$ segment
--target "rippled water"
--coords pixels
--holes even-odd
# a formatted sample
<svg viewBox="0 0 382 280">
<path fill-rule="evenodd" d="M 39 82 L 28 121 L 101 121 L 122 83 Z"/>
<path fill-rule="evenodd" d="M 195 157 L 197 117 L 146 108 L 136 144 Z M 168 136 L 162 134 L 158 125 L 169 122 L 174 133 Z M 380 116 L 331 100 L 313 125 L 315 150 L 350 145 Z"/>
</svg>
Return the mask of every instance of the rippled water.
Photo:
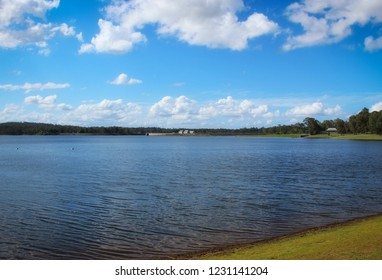
<svg viewBox="0 0 382 280">
<path fill-rule="evenodd" d="M 298 139 L 213 137 L 65 136 L 46 137 L 30 136 L 14 137 L 2 136 L 0 142 L 0 259 L 136 259 L 159 258 L 231 244 L 254 241 L 299 231 L 308 228 L 382 212 L 382 142 L 342 141 Z"/>
</svg>

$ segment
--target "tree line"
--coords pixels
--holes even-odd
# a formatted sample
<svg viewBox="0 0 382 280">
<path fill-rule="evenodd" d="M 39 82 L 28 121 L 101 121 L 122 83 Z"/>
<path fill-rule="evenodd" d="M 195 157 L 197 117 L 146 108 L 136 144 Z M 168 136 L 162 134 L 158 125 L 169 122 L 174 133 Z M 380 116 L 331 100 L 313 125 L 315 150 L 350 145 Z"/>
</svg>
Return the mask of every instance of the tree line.
<svg viewBox="0 0 382 280">
<path fill-rule="evenodd" d="M 308 133 L 312 135 L 318 134 L 325 131 L 329 128 L 336 128 L 339 134 L 346 134 L 350 133 L 355 134 L 369 133 L 376 134 L 382 134 L 382 111 L 377 111 L 369 112 L 369 108 L 363 108 L 358 114 L 350 116 L 348 120 L 346 121 L 338 118 L 334 120 L 327 120 L 320 122 L 313 118 L 307 118 L 304 120 L 304 124 L 308 130 Z"/>
<path fill-rule="evenodd" d="M 56 135 L 77 134 L 81 134 L 85 135 L 89 134 L 96 135 L 144 135 L 148 133 L 169 133 L 173 130 L 151 127 L 146 128 L 144 127 L 133 128 L 115 126 L 107 127 L 100 126 L 98 127 L 87 127 L 67 125 L 63 125 L 43 123 L 23 122 L 8 122 L 6 123 L 0 123 L 0 135 Z"/>
<path fill-rule="evenodd" d="M 158 133 L 177 134 L 181 130 L 186 130 L 189 128 L 175 128 L 145 127 L 135 127 L 137 128 L 115 126 L 107 127 L 100 126 L 98 127 L 86 127 L 67 125 L 61 125 L 44 123 L 22 122 L 9 122 L 5 123 L 0 123 L 0 135 L 72 135 L 70 134 L 79 135 L 146 135 L 152 133 Z M 300 134 L 306 132 L 306 127 L 302 122 L 297 124 L 289 125 L 282 125 L 266 128 L 255 128 L 257 127 L 249 128 L 232 129 L 220 128 L 215 129 L 209 128 L 192 129 L 195 134 L 218 136 L 219 135 L 256 135 L 279 134 Z"/>
<path fill-rule="evenodd" d="M 348 120 L 343 120 L 338 118 L 333 120 L 326 120 L 321 122 L 312 117 L 305 118 L 303 122 L 289 125 L 280 125 L 271 127 L 230 129 L 219 128 L 215 129 L 201 128 L 193 130 L 195 134 L 210 135 L 265 135 L 276 134 L 280 135 L 291 134 L 308 134 L 315 135 L 323 132 L 330 128 L 336 128 L 338 133 L 342 134 L 353 133 L 351 134 L 367 133 L 382 134 L 382 111 L 369 113 L 369 109 L 363 108 L 358 114 L 350 116 Z M 151 127 L 134 127 L 136 128 L 115 126 L 107 127 L 100 126 L 94 127 L 88 127 L 42 123 L 22 122 L 9 122 L 5 123 L 0 123 L 0 135 L 65 135 L 69 134 L 90 135 L 146 135 L 150 133 L 172 133 L 177 134 L 179 130 L 183 130 L 188 128 L 175 128 L 171 129 L 167 128 Z"/>
</svg>

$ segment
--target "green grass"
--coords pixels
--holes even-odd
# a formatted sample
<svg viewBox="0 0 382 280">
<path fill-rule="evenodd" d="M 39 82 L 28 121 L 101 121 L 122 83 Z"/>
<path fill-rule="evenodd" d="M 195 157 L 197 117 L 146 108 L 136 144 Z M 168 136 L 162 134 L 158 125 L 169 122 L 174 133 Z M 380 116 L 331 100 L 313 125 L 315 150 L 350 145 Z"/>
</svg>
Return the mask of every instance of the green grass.
<svg viewBox="0 0 382 280">
<path fill-rule="evenodd" d="M 207 253 L 196 258 L 198 259 L 221 260 L 270 260 L 274 259 L 279 260 L 376 260 L 382 260 L 382 216 L 377 216 L 331 226 L 321 229 L 317 229 L 294 235 L 260 243 L 250 246 L 212 253 Z"/>
<path fill-rule="evenodd" d="M 274 133 L 276 134 L 268 134 L 250 135 L 237 135 L 240 137 L 257 138 L 291 138 L 300 138 L 301 134 L 291 134 L 293 133 L 287 134 L 278 134 Z"/>
<path fill-rule="evenodd" d="M 312 135 L 305 138 L 311 138 L 330 139 L 336 139 L 355 140 L 382 140 L 382 135 L 372 134 L 345 134 L 343 135 L 335 133 L 331 133 L 331 135 L 324 134 Z"/>
<path fill-rule="evenodd" d="M 382 140 L 382 135 L 372 134 L 346 134 L 342 135 L 337 133 L 332 133 L 329 135 L 325 133 L 320 134 L 306 136 L 303 138 L 312 139 L 335 139 L 342 140 L 340 139 L 347 140 Z M 300 138 L 302 134 L 265 134 L 263 135 L 240 135 L 240 137 L 246 137 L 265 138 L 269 137 L 274 138 L 274 137 L 279 138 Z"/>
</svg>

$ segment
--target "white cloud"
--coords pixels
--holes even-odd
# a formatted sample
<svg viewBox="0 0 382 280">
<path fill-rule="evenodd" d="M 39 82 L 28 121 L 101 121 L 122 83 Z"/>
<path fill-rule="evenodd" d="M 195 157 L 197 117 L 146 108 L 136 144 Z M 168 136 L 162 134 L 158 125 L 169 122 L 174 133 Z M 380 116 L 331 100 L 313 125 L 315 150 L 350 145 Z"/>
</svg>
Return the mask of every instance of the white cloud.
<svg viewBox="0 0 382 280">
<path fill-rule="evenodd" d="M 69 26 L 65 23 L 62 23 L 62 24 L 58 26 L 51 29 L 51 32 L 55 32 L 59 31 L 60 32 L 65 36 L 82 36 L 81 33 L 77 35 L 76 34 L 74 27 Z"/>
<path fill-rule="evenodd" d="M 139 105 L 134 103 L 126 102 L 121 99 L 113 100 L 105 99 L 98 103 L 88 104 L 83 104 L 74 109 L 62 118 L 62 121 L 65 122 L 81 124 L 106 125 L 113 125 L 117 124 L 124 125 L 142 125 L 142 107 Z"/>
<path fill-rule="evenodd" d="M 50 23 L 46 23 L 46 13 L 54 8 L 58 8 L 60 1 L 58 0 L 0 0 L 0 48 L 15 48 L 19 46 L 32 45 L 44 48 L 47 46 L 47 41 L 54 37 L 58 32 L 66 36 L 75 36 L 74 27 L 70 27 L 65 23 L 58 25 Z"/>
<path fill-rule="evenodd" d="M 117 78 L 110 82 L 111 84 L 118 85 L 128 85 L 141 84 L 142 82 L 141 80 L 132 78 L 129 78 L 126 74 L 122 73 Z"/>
<path fill-rule="evenodd" d="M 29 96 L 24 99 L 24 104 L 29 105 L 33 104 L 38 105 L 39 108 L 46 110 L 53 110 L 53 109 L 61 111 L 69 111 L 73 109 L 74 108 L 70 105 L 62 103 L 56 105 L 57 95 L 52 95 L 44 97 L 40 96 L 41 95 L 38 95 L 34 96 Z"/>
<path fill-rule="evenodd" d="M 95 50 L 94 46 L 92 45 L 94 44 L 89 44 L 83 43 L 80 48 L 79 53 L 81 54 L 85 53 L 89 53 Z"/>
<path fill-rule="evenodd" d="M 39 106 L 40 108 L 45 109 L 52 109 L 56 107 L 56 104 L 55 104 L 57 97 L 57 95 L 53 95 L 45 97 L 41 97 L 40 95 L 35 95 L 37 96 L 29 96 L 24 99 L 24 103 L 28 105 L 31 104 L 35 104 Z"/>
<path fill-rule="evenodd" d="M 300 3 L 296 2 L 288 6 L 286 12 L 290 20 L 295 23 L 300 24 L 304 30 L 303 34 L 289 37 L 287 42 L 282 48 L 287 51 L 303 47 L 318 45 L 335 43 L 340 41 L 352 33 L 352 26 L 357 25 L 364 25 L 369 22 L 382 22 L 382 1 L 376 0 L 304 0 Z M 369 43 L 373 42 L 369 38 Z"/>
<path fill-rule="evenodd" d="M 98 24 L 100 29 L 100 33 L 93 37 L 90 44 L 82 44 L 79 53 L 85 53 L 94 51 L 97 52 L 122 53 L 128 52 L 132 49 L 134 44 L 145 41 L 145 36 L 139 32 L 134 32 L 129 28 L 125 28 L 119 25 L 115 25 L 110 21 L 99 19 Z"/>
<path fill-rule="evenodd" d="M 6 106 L 3 111 L 0 111 L 0 122 L 11 121 L 28 121 L 53 123 L 70 124 L 86 126 L 91 125 L 99 126 L 100 125 L 110 126 L 114 125 L 129 126 L 140 126 L 144 124 L 144 116 L 147 115 L 142 112 L 142 107 L 138 104 L 126 102 L 120 99 L 116 100 L 103 100 L 97 103 L 87 104 L 83 104 L 76 107 L 63 103 L 57 103 L 57 96 L 55 95 L 44 97 L 38 95 L 36 96 L 29 96 L 24 99 L 25 106 L 19 106 L 12 104 Z M 30 105 L 37 105 L 38 109 L 34 110 Z"/>
<path fill-rule="evenodd" d="M 6 105 L 5 105 L 3 110 L 0 111 L 0 122 L 5 122 L 14 121 L 18 119 L 19 114 L 21 110 L 20 106 L 19 106 L 15 104 L 8 104 Z"/>
<path fill-rule="evenodd" d="M 6 105 L 2 112 L 4 114 L 12 114 L 19 111 L 20 109 L 20 107 L 14 104 L 9 104 L 7 105 Z"/>
<path fill-rule="evenodd" d="M 210 48 L 226 48 L 234 50 L 241 50 L 246 48 L 249 40 L 263 35 L 277 32 L 279 25 L 269 20 L 264 14 L 253 13 L 245 20 L 241 21 L 236 14 L 245 8 L 242 0 L 180 0 L 176 1 L 158 0 L 132 0 L 128 1 L 114 0 L 111 5 L 105 7 L 106 19 L 99 19 L 98 24 L 101 31 L 88 43 L 82 44 L 79 53 L 94 52 L 125 53 L 130 51 L 135 44 L 146 42 L 147 38 L 141 31 L 145 25 L 156 25 L 158 35 L 173 36 L 179 40 L 192 45 L 206 46 Z"/>
<path fill-rule="evenodd" d="M 264 104 L 257 105 L 254 101 L 248 100 L 247 99 L 243 100 L 236 100 L 230 96 L 226 97 L 228 98 L 221 99 L 216 102 L 207 105 L 200 108 L 200 115 L 204 118 L 208 118 L 216 116 L 233 117 L 250 117 L 254 118 L 268 115 L 269 117 L 268 105 Z"/>
<path fill-rule="evenodd" d="M 149 112 L 151 116 L 156 117 L 166 117 L 178 120 L 187 120 L 194 119 L 195 115 L 197 114 L 196 101 L 190 99 L 185 96 L 180 96 L 176 98 L 169 96 L 164 96 L 160 101 L 156 103 L 151 106 Z"/>
<path fill-rule="evenodd" d="M 16 23 L 24 21 L 24 15 L 31 15 L 35 17 L 43 18 L 46 12 L 51 9 L 59 7 L 60 0 L 2 0 L 0 7 L 0 25 L 8 25 L 12 22 L 16 22 Z"/>
<path fill-rule="evenodd" d="M 77 40 L 83 43 L 84 41 L 82 32 L 78 33 L 76 36 Z"/>
<path fill-rule="evenodd" d="M 216 101 L 202 104 L 185 96 L 174 97 L 166 96 L 159 101 L 151 106 L 150 105 L 149 114 L 155 121 L 154 125 L 170 127 L 178 126 L 188 126 L 193 125 L 198 127 L 200 125 L 212 127 L 216 127 L 218 123 L 222 123 L 222 126 L 239 126 L 244 124 L 249 126 L 255 123 L 265 123 L 266 119 L 270 119 L 280 116 L 280 111 L 270 112 L 267 104 L 261 104 L 257 105 L 254 101 L 248 100 L 237 100 L 230 96 Z"/>
<path fill-rule="evenodd" d="M 43 91 L 43 90 L 47 90 L 62 89 L 70 87 L 70 84 L 66 83 L 62 84 L 58 84 L 51 82 L 47 82 L 49 83 L 42 84 L 41 88 L 39 89 Z"/>
<path fill-rule="evenodd" d="M 382 110 L 382 102 L 378 102 L 380 103 L 377 103 L 371 106 L 370 111 L 371 112 L 376 111 L 378 112 Z"/>
<path fill-rule="evenodd" d="M 342 113 L 342 108 L 338 104 L 333 108 L 324 108 L 323 114 L 326 115 L 338 115 Z"/>
<path fill-rule="evenodd" d="M 58 110 L 66 111 L 69 111 L 73 109 L 73 107 L 71 105 L 63 103 L 58 104 L 56 107 Z"/>
<path fill-rule="evenodd" d="M 10 84 L 0 85 L 0 90 L 6 90 L 13 91 L 22 90 L 26 92 L 24 93 L 29 93 L 33 91 L 40 90 L 40 91 L 49 90 L 62 89 L 71 87 L 70 86 L 70 84 L 66 83 L 62 84 L 52 83 L 54 82 L 49 82 L 44 84 L 40 83 L 36 83 L 30 84 L 32 83 L 26 83 L 23 85 L 16 85 Z"/>
<path fill-rule="evenodd" d="M 298 106 L 297 106 L 287 111 L 285 115 L 289 117 L 290 116 L 294 117 L 309 116 L 330 115 L 337 115 L 342 113 L 342 108 L 338 105 L 337 105 L 333 108 L 329 108 L 325 107 L 323 103 L 319 102 L 313 102 L 315 103 Z"/>
<path fill-rule="evenodd" d="M 369 37 L 365 38 L 364 45 L 365 45 L 365 49 L 370 52 L 378 51 L 378 50 L 382 49 L 382 36 L 378 38 L 375 39 L 371 36 L 367 36 Z"/>
<path fill-rule="evenodd" d="M 105 99 L 98 102 L 93 100 L 76 106 L 60 102 L 57 95 L 44 96 L 37 95 L 25 97 L 22 105 L 10 104 L 6 105 L 0 113 L 0 121 L 31 121 L 79 125 L 86 126 L 134 126 L 185 127 L 208 127 L 212 128 L 221 127 L 229 128 L 252 127 L 257 127 L 298 122 L 308 116 L 314 117 L 338 115 L 342 114 L 340 106 L 328 107 L 320 102 L 312 103 L 293 107 L 288 104 L 282 107 L 275 106 L 271 99 L 266 102 L 258 100 L 244 99 L 236 99 L 230 96 L 221 99 L 208 102 L 199 102 L 186 96 L 180 96 L 176 97 L 166 96 L 156 102 L 144 105 L 119 99 L 113 100 Z M 382 108 L 382 102 L 374 105 L 373 109 Z"/>
</svg>

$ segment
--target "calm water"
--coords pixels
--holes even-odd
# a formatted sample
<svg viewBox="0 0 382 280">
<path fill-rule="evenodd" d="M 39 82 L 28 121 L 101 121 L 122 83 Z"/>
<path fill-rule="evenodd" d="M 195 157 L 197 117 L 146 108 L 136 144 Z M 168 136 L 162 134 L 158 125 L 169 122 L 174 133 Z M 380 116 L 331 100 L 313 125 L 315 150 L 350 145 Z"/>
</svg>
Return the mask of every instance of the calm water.
<svg viewBox="0 0 382 280">
<path fill-rule="evenodd" d="M 382 142 L 342 141 L 299 139 L 212 137 L 129 137 L 97 136 L 15 137 L 1 136 L 0 144 L 0 259 L 136 259 L 159 258 L 231 244 L 254 241 L 299 231 L 308 228 L 382 212 Z"/>
</svg>

